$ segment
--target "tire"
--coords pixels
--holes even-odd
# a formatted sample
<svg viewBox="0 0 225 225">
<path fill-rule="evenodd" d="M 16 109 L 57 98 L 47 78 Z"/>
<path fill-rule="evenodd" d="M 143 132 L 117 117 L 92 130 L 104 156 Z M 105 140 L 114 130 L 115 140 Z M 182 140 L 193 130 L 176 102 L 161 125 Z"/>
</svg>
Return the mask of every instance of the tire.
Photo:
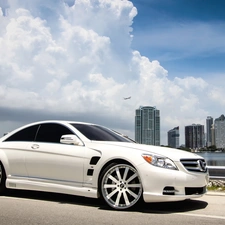
<svg viewBox="0 0 225 225">
<path fill-rule="evenodd" d="M 5 183 L 6 179 L 6 176 L 4 168 L 1 162 L 0 163 L 0 195 L 3 194 L 6 189 Z"/>
<path fill-rule="evenodd" d="M 137 204 L 142 198 L 142 193 L 143 189 L 139 175 L 137 171 L 134 167 L 126 163 L 122 164 L 111 163 L 103 172 L 100 181 L 100 190 L 101 196 L 108 205 L 112 208 L 118 210 L 122 210 L 130 208 Z"/>
</svg>

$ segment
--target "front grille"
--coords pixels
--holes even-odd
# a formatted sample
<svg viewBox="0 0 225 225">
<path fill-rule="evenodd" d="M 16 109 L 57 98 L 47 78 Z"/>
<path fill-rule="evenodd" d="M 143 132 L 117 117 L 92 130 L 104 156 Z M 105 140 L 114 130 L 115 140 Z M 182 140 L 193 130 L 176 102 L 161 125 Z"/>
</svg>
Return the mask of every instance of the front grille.
<svg viewBox="0 0 225 225">
<path fill-rule="evenodd" d="M 195 194 L 200 195 L 206 193 L 206 186 L 202 187 L 185 187 L 185 194 L 188 195 L 197 195 Z"/>
<path fill-rule="evenodd" d="M 200 172 L 205 173 L 207 172 L 207 168 L 206 163 L 204 159 L 182 159 L 180 160 L 183 165 L 185 168 L 187 170 L 191 172 Z"/>
</svg>

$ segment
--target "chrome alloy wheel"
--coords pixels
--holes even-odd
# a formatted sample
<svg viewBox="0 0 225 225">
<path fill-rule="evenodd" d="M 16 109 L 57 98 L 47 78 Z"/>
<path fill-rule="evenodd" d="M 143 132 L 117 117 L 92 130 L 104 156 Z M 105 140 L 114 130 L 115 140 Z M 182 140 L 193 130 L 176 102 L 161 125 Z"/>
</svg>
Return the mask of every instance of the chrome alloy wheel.
<svg viewBox="0 0 225 225">
<path fill-rule="evenodd" d="M 126 209 L 131 207 L 135 205 L 139 200 L 142 195 L 142 186 L 140 178 L 136 170 L 136 169 L 129 165 L 125 164 L 120 164 L 116 165 L 114 164 L 109 167 L 108 168 L 103 176 L 101 183 L 101 192 L 104 199 L 108 205 L 115 209 Z"/>
</svg>

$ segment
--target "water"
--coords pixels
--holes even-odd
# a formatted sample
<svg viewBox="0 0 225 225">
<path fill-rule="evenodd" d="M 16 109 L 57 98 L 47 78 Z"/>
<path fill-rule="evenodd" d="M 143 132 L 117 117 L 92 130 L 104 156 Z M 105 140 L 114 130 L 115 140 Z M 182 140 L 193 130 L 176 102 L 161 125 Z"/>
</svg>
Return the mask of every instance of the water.
<svg viewBox="0 0 225 225">
<path fill-rule="evenodd" d="M 203 157 L 206 161 L 208 166 L 225 166 L 225 152 L 202 152 L 200 153 L 196 153 L 199 155 Z"/>
</svg>

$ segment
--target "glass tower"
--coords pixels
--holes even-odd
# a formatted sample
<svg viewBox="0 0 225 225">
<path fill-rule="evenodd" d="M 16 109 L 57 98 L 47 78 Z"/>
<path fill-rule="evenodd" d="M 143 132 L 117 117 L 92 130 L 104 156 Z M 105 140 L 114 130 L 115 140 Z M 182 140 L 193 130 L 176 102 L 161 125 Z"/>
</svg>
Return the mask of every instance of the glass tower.
<svg viewBox="0 0 225 225">
<path fill-rule="evenodd" d="M 168 146 L 174 148 L 179 148 L 179 135 L 180 137 L 179 130 L 179 126 L 174 128 L 170 130 L 169 130 L 167 134 L 168 134 Z"/>
<path fill-rule="evenodd" d="M 212 146 L 212 132 L 213 118 L 210 116 L 208 116 L 206 120 L 206 146 Z"/>
<path fill-rule="evenodd" d="M 225 147 L 225 116 L 223 115 L 222 114 L 219 118 L 215 119 L 214 127 L 215 131 L 215 142 L 216 148 L 220 149 L 224 149 Z"/>
<path fill-rule="evenodd" d="M 155 145 L 159 146 L 160 144 L 160 111 L 155 108 L 157 107 L 145 106 L 140 106 L 139 109 L 136 109 L 135 120 L 135 141 L 142 144 Z"/>
</svg>

